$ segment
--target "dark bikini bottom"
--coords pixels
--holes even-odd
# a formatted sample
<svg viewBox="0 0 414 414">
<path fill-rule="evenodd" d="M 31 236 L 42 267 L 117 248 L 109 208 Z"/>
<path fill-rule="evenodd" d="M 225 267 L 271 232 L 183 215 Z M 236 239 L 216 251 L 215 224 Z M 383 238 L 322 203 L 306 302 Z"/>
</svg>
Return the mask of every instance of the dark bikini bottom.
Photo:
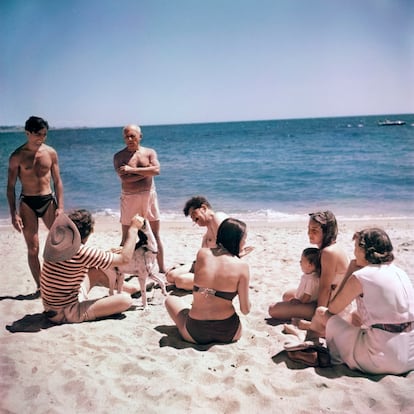
<svg viewBox="0 0 414 414">
<path fill-rule="evenodd" d="M 56 200 L 53 194 L 33 196 L 27 196 L 22 194 L 20 197 L 21 202 L 23 202 L 27 205 L 33 210 L 37 217 L 42 217 L 48 209 L 50 204 L 54 203 L 56 207 Z"/>
<path fill-rule="evenodd" d="M 187 315 L 186 328 L 193 339 L 199 344 L 207 344 L 213 342 L 228 343 L 232 342 L 240 324 L 240 320 L 238 315 L 235 313 L 227 319 L 221 320 L 200 320 L 194 319 Z"/>
</svg>

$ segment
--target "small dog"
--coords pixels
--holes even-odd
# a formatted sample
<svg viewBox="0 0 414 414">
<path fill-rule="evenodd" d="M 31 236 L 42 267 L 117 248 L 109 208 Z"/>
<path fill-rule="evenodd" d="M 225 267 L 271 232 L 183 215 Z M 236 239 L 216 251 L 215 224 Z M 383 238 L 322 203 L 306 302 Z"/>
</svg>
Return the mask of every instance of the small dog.
<svg viewBox="0 0 414 414">
<path fill-rule="evenodd" d="M 164 296 L 167 296 L 167 292 L 165 287 L 165 283 L 157 276 L 156 276 L 154 271 L 156 264 L 157 248 L 157 244 L 148 221 L 146 219 L 143 226 L 138 232 L 139 239 L 135 246 L 135 248 L 132 259 L 129 263 L 117 267 L 113 269 L 109 269 L 105 271 L 110 283 L 109 292 L 111 296 L 116 288 L 119 294 L 122 290 L 122 287 L 125 273 L 137 275 L 140 286 L 143 308 L 147 310 L 146 280 L 149 278 L 153 279 L 159 285 Z"/>
</svg>

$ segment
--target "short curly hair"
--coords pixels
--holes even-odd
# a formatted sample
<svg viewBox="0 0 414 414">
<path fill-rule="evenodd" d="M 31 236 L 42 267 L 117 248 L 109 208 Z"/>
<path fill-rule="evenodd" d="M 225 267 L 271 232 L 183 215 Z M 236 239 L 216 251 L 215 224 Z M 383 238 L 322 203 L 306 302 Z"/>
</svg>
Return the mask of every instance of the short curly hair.
<svg viewBox="0 0 414 414">
<path fill-rule="evenodd" d="M 49 125 L 47 121 L 42 118 L 36 116 L 32 116 L 26 121 L 25 126 L 25 130 L 31 133 L 38 133 L 41 129 L 46 128 L 44 129 L 49 130 Z"/>
<path fill-rule="evenodd" d="M 204 196 L 199 195 L 195 196 L 194 196 L 187 201 L 183 209 L 183 212 L 186 217 L 190 214 L 190 209 L 194 210 L 199 208 L 203 205 L 211 209 L 212 207 L 208 201 Z"/>
<path fill-rule="evenodd" d="M 368 228 L 357 232 L 353 235 L 353 239 L 357 242 L 358 246 L 362 248 L 365 252 L 365 259 L 372 264 L 381 264 L 390 263 L 394 260 L 393 247 L 390 239 L 386 232 L 379 228 Z"/>
<path fill-rule="evenodd" d="M 84 240 L 93 232 L 94 228 L 94 220 L 91 213 L 85 209 L 77 209 L 79 210 L 74 210 L 69 213 L 68 216 L 74 223 L 78 229 L 82 240 Z"/>
</svg>

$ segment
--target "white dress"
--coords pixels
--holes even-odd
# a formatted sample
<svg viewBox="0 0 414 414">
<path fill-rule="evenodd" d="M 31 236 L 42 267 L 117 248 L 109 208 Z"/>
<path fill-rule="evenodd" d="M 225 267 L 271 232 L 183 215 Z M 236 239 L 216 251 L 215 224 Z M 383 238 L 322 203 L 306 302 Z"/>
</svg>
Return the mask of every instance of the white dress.
<svg viewBox="0 0 414 414">
<path fill-rule="evenodd" d="M 345 363 L 352 369 L 358 369 L 364 372 L 379 374 L 401 374 L 414 369 L 414 288 L 406 273 L 393 264 L 385 264 L 381 265 L 369 265 L 353 273 L 362 284 L 363 294 L 356 299 L 357 309 L 363 323 L 362 327 L 355 327 L 337 315 L 329 319 L 326 328 L 326 339 L 333 363 Z M 377 328 L 371 328 L 375 324 L 400 324 L 412 321 L 411 327 L 400 333 L 393 333 Z"/>
<path fill-rule="evenodd" d="M 311 297 L 310 302 L 316 302 L 318 297 L 319 287 L 319 276 L 314 272 L 310 273 L 304 273 L 301 278 L 299 285 L 296 291 L 295 298 L 299 299 L 304 295 L 302 294 L 307 294 Z"/>
</svg>

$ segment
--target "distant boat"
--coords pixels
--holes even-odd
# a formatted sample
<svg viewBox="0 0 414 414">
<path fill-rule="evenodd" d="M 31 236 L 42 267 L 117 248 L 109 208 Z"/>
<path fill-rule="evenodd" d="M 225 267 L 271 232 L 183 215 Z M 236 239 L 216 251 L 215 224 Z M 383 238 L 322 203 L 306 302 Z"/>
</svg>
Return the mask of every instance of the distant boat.
<svg viewBox="0 0 414 414">
<path fill-rule="evenodd" d="M 378 121 L 378 125 L 381 126 L 398 126 L 405 125 L 406 123 L 405 121 L 399 120 L 385 120 L 383 121 Z"/>
</svg>

